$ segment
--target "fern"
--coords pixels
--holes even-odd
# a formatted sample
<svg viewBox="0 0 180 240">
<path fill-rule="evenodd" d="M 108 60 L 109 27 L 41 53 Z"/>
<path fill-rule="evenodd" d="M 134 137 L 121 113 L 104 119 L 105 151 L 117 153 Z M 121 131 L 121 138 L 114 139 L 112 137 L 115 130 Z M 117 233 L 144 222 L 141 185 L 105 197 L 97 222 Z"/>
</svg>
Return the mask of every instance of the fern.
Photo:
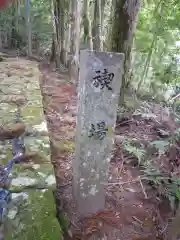
<svg viewBox="0 0 180 240">
<path fill-rule="evenodd" d="M 178 178 L 176 179 L 171 179 L 171 182 L 166 183 L 166 186 L 164 191 L 164 195 L 169 199 L 171 207 L 173 210 L 175 207 L 175 203 L 178 202 L 179 204 L 180 198 L 180 179 Z"/>
<path fill-rule="evenodd" d="M 125 151 L 131 154 L 137 158 L 138 162 L 139 166 L 140 165 L 142 160 L 145 155 L 146 151 L 143 149 L 138 148 L 132 145 L 130 142 L 124 141 L 124 147 Z"/>
<path fill-rule="evenodd" d="M 153 164 L 151 160 L 144 165 L 144 169 L 141 171 L 145 174 L 140 178 L 142 179 L 150 181 L 153 183 L 154 187 L 156 187 L 160 193 L 161 194 L 167 197 L 170 203 L 172 209 L 176 208 L 175 207 L 175 203 L 180 201 L 180 179 L 178 178 L 173 178 L 169 179 L 169 177 L 164 176 L 164 174 L 154 165 Z M 172 181 L 169 181 L 170 180 Z"/>
<path fill-rule="evenodd" d="M 152 182 L 155 187 L 158 187 L 161 183 L 163 179 L 164 181 L 164 176 L 162 174 L 160 170 L 153 165 L 152 161 L 148 161 L 144 164 L 144 168 L 145 169 L 141 170 L 144 174 L 142 177 L 142 179 L 147 180 Z"/>
<path fill-rule="evenodd" d="M 177 128 L 175 131 L 173 137 L 172 135 L 172 140 L 179 141 L 180 139 L 180 128 Z"/>
<path fill-rule="evenodd" d="M 156 147 L 154 148 L 158 149 L 159 155 L 161 155 L 165 154 L 165 153 L 169 147 L 170 144 L 169 141 L 161 141 L 163 140 L 159 141 L 158 140 L 151 142 L 150 145 Z"/>
</svg>

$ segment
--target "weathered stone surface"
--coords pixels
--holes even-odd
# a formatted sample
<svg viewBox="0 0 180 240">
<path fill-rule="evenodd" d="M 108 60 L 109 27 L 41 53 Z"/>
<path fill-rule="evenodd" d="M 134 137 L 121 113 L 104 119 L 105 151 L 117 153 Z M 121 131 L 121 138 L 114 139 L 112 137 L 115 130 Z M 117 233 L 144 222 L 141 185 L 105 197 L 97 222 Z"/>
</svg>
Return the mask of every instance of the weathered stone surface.
<svg viewBox="0 0 180 240">
<path fill-rule="evenodd" d="M 39 240 L 61 239 L 61 230 L 56 218 L 54 198 L 52 192 L 55 186 L 55 178 L 53 168 L 50 161 L 50 153 L 49 140 L 48 136 L 40 136 L 36 137 L 26 137 L 25 140 L 26 149 L 29 154 L 34 153 L 30 159 L 30 163 L 26 163 L 21 165 L 15 165 L 12 171 L 10 189 L 13 193 L 13 201 L 11 202 L 9 211 L 4 226 L 4 231 L 2 228 L 2 233 L 7 240 L 22 240 Z M 39 132 L 46 130 L 47 131 L 43 112 L 41 92 L 39 85 L 39 72 L 37 66 L 32 62 L 24 60 L 23 61 L 19 60 L 10 59 L 7 61 L 2 61 L 0 68 L 0 89 L 2 90 L 0 93 L 0 126 L 7 130 L 6 134 L 12 132 L 17 135 L 16 131 L 10 131 L 14 125 L 17 106 L 21 106 L 22 120 L 27 130 L 35 130 Z M 7 164 L 7 161 L 12 158 L 12 145 L 10 141 L 5 141 L 4 144 L 0 142 L 0 164 Z"/>
<path fill-rule="evenodd" d="M 30 191 L 18 194 L 12 194 L 13 199 L 7 215 L 5 220 L 4 229 L 4 239 L 13 240 L 51 240 L 49 239 L 56 240 L 62 240 L 62 233 L 56 216 L 54 199 L 51 190 L 46 190 L 44 191 Z"/>
<path fill-rule="evenodd" d="M 123 54 L 102 52 L 81 51 L 80 58 L 80 78 L 79 85 L 78 108 L 76 144 L 76 158 L 73 163 L 74 177 L 74 181 L 73 185 L 74 189 L 74 195 L 77 202 L 79 212 L 83 215 L 94 213 L 104 208 L 105 200 L 105 194 L 104 185 L 107 181 L 108 165 L 110 158 L 113 140 L 113 133 L 116 120 L 117 105 L 119 96 L 124 57 Z"/>
</svg>

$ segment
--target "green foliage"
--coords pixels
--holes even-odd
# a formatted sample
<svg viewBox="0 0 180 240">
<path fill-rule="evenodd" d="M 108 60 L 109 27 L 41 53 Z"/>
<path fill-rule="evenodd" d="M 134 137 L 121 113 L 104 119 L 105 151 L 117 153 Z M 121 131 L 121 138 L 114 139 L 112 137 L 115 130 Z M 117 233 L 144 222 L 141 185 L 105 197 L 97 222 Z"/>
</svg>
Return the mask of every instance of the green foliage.
<svg viewBox="0 0 180 240">
<path fill-rule="evenodd" d="M 175 137 L 178 138 L 179 141 L 180 132 L 180 128 L 177 128 L 174 133 Z"/>
<path fill-rule="evenodd" d="M 6 37 L 10 38 L 10 42 L 14 37 L 16 42 L 20 45 L 20 48 L 24 47 L 27 43 L 27 7 L 25 1 L 18 1 L 18 3 L 10 4 L 6 10 L 7 11 L 0 11 L 1 36 L 3 36 L 3 47 L 10 47 L 10 43 L 8 41 L 8 46 L 5 45 L 4 40 Z M 39 41 L 40 46 L 44 47 L 48 44 L 51 44 L 52 38 L 52 25 L 51 20 L 50 1 L 46 0 L 31 0 L 31 9 L 30 7 L 31 18 L 30 20 L 32 28 L 32 39 L 33 47 Z M 16 35 L 13 35 L 12 30 L 15 29 Z"/>
<path fill-rule="evenodd" d="M 43 240 L 55 240 L 53 239 L 63 240 L 63 234 L 58 221 L 56 217 L 56 209 L 52 192 L 49 190 L 43 193 L 36 191 L 32 191 L 28 192 L 28 199 L 23 202 L 19 202 L 20 208 L 19 206 L 17 217 L 13 220 L 7 219 L 8 223 L 8 227 L 5 231 L 5 238 L 9 240 L 38 240 L 36 239 Z"/>
<path fill-rule="evenodd" d="M 172 210 L 173 209 L 175 208 L 175 204 L 178 202 L 179 204 L 180 198 L 180 178 L 172 178 L 170 182 L 166 182 L 164 191 L 164 195 L 169 199 L 171 206 Z"/>
<path fill-rule="evenodd" d="M 178 57 L 179 47 L 177 43 L 179 40 L 179 36 L 180 5 L 178 1 L 172 0 L 166 1 L 164 0 L 154 1 L 145 1 L 139 15 L 139 19 L 135 36 L 134 47 L 133 52 L 134 58 L 134 69 L 133 71 L 134 75 L 134 79 L 133 84 L 137 87 L 139 92 L 140 88 L 147 91 L 152 91 L 152 95 L 158 95 L 158 93 L 163 94 L 168 87 L 163 84 L 174 84 L 179 82 L 180 70 L 178 66 L 179 62 Z"/>
<path fill-rule="evenodd" d="M 158 141 L 154 141 L 149 144 L 152 146 L 154 146 L 158 151 L 160 156 L 161 155 L 165 154 L 166 150 L 167 151 L 170 144 L 169 141 L 157 140 Z"/>
<path fill-rule="evenodd" d="M 154 161 L 150 160 L 152 161 L 147 161 L 144 164 L 142 172 L 143 172 L 143 177 L 142 175 L 141 179 L 148 181 L 157 189 L 159 193 L 167 198 L 168 198 L 169 201 L 172 209 L 174 209 L 177 203 L 179 203 L 180 199 L 180 178 L 177 178 L 168 176 L 157 168 L 157 166 L 155 166 Z"/>
<path fill-rule="evenodd" d="M 179 116 L 180 114 L 180 99 L 179 98 L 177 99 L 173 102 L 173 112 L 178 115 L 176 116 Z"/>
<path fill-rule="evenodd" d="M 157 187 L 159 185 L 160 185 L 162 180 L 164 180 L 164 177 L 161 172 L 153 163 L 153 161 L 147 161 L 145 162 L 143 167 L 144 167 L 142 171 L 143 173 L 142 179 L 147 180 L 153 183 L 153 185 Z"/>
<path fill-rule="evenodd" d="M 123 141 L 123 146 L 125 151 L 132 155 L 138 160 L 138 164 L 140 165 L 142 160 L 143 160 L 144 156 L 145 156 L 146 152 L 143 148 L 143 146 L 139 147 L 136 146 L 136 142 L 135 140 L 137 139 L 132 139 L 132 140 L 125 138 Z"/>
</svg>

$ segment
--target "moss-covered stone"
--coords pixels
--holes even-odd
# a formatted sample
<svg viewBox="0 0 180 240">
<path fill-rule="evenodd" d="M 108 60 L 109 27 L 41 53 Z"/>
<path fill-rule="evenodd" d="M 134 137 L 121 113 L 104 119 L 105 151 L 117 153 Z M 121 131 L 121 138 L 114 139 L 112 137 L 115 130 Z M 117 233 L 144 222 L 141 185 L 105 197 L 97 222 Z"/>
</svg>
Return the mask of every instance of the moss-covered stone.
<svg viewBox="0 0 180 240">
<path fill-rule="evenodd" d="M 37 137 L 39 138 L 25 137 L 26 152 L 31 153 L 33 152 L 38 153 L 35 158 L 31 159 L 31 164 L 21 164 L 13 166 L 12 175 L 12 180 L 10 188 L 11 192 L 17 192 L 12 194 L 13 199 L 5 221 L 4 239 L 11 240 L 62 240 L 62 232 L 56 217 L 54 198 L 52 192 L 55 186 L 55 180 L 54 171 L 50 161 L 50 156 L 49 139 L 46 137 Z M 25 97 L 26 101 L 21 108 L 22 121 L 26 125 L 27 129 L 32 129 L 36 125 L 40 125 L 44 120 L 44 116 L 42 104 L 42 98 L 39 83 L 39 71 L 36 65 L 26 60 L 8 59 L 8 62 L 3 61 L 0 67 L 0 73 L 2 80 L 0 84 L 0 88 L 2 91 L 0 103 L 0 124 L 6 127 L 9 124 L 13 124 L 15 120 L 15 113 L 17 108 L 11 98 L 16 95 L 19 97 Z M 12 144 L 6 140 L 5 145 L 0 145 L 0 164 L 7 164 L 7 161 L 12 158 Z M 41 188 L 46 188 L 43 190 L 37 190 Z"/>
<path fill-rule="evenodd" d="M 10 240 L 59 240 L 63 239 L 62 235 L 62 231 L 59 225 L 59 223 L 56 217 L 56 212 L 54 200 L 53 196 L 52 191 L 48 190 L 44 192 L 42 191 L 32 191 L 26 192 L 26 200 L 23 196 L 18 200 L 17 200 L 20 195 L 13 199 L 13 204 L 9 211 L 5 221 L 4 230 L 4 238 Z"/>
</svg>

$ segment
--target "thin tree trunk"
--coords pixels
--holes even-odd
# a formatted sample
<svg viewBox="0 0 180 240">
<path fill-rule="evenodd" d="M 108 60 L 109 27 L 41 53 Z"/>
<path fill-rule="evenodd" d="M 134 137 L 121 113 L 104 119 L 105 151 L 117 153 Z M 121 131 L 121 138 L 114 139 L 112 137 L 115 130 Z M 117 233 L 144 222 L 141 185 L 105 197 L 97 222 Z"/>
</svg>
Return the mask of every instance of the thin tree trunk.
<svg viewBox="0 0 180 240">
<path fill-rule="evenodd" d="M 105 10 L 106 0 L 101 0 L 101 26 L 103 26 L 104 19 L 104 15 L 105 11 L 104 13 Z"/>
<path fill-rule="evenodd" d="M 83 11 L 84 11 L 83 15 L 83 19 L 84 35 L 84 43 L 87 44 L 88 47 L 91 51 L 93 48 L 92 36 L 91 31 L 91 21 L 89 15 L 89 0 L 84 0 L 84 7 Z"/>
<path fill-rule="evenodd" d="M 4 46 L 5 48 L 9 47 L 9 41 L 8 37 L 9 33 L 7 30 L 4 34 Z"/>
<path fill-rule="evenodd" d="M 105 5 L 106 7 L 107 0 L 101 0 L 101 36 L 102 40 L 101 38 L 102 42 L 102 51 L 104 49 L 105 39 L 105 33 L 106 35 L 105 30 Z"/>
<path fill-rule="evenodd" d="M 53 61 L 53 57 L 55 61 L 56 59 L 56 66 L 58 70 L 59 73 L 61 69 L 60 68 L 60 48 L 58 40 L 58 31 L 57 24 L 56 20 L 57 21 L 55 13 L 56 12 L 56 8 L 54 4 L 54 0 L 52 0 L 51 5 L 52 3 L 51 8 L 52 21 L 53 29 L 52 44 L 51 61 Z M 53 56 L 54 55 L 56 56 Z"/>
<path fill-rule="evenodd" d="M 27 14 L 27 29 L 28 45 L 28 56 L 31 57 L 32 55 L 32 31 L 31 27 L 32 29 L 31 22 L 31 9 L 30 0 L 26 0 Z"/>
<path fill-rule="evenodd" d="M 69 5 L 69 13 L 67 21 L 67 26 L 65 34 L 65 59 L 66 63 L 65 61 L 65 65 L 68 69 L 69 65 L 68 54 L 70 52 L 70 48 L 71 32 L 71 20 L 72 4 L 70 0 Z"/>
<path fill-rule="evenodd" d="M 115 7 L 115 1 L 117 0 L 111 0 L 111 5 L 109 17 L 108 21 L 108 25 L 106 37 L 105 44 L 105 49 L 107 49 L 111 51 L 112 39 L 110 36 L 112 36 L 113 31 L 112 26 L 113 26 L 113 22 Z"/>
<path fill-rule="evenodd" d="M 101 0 L 95 0 L 94 11 L 93 30 L 92 28 L 93 44 L 93 49 L 96 50 L 102 51 L 103 50 L 102 37 L 102 27 L 101 22 L 102 24 L 101 15 Z"/>
<path fill-rule="evenodd" d="M 144 70 L 142 74 L 142 76 L 138 85 L 137 92 L 139 91 L 143 83 L 145 78 L 146 78 L 148 74 L 149 68 L 151 61 L 151 57 L 152 59 L 153 52 L 155 48 L 154 48 L 156 44 L 158 39 L 157 34 L 157 33 L 159 29 L 159 25 L 158 22 L 154 29 L 153 38 L 151 45 L 149 49 L 148 55 L 146 61 L 144 68 Z M 162 3 L 164 2 L 161 0 L 160 0 L 155 7 L 154 12 L 154 18 L 158 11 L 159 13 L 161 15 L 162 13 L 162 9 L 161 9 L 160 9 L 160 13 L 159 10 L 160 7 L 161 8 L 161 4 Z"/>
<path fill-rule="evenodd" d="M 10 43 L 11 47 L 12 48 L 16 47 L 16 40 L 15 27 L 16 29 L 15 22 L 15 6 L 13 3 L 12 8 L 12 13 L 11 28 L 11 45 Z"/>
<path fill-rule="evenodd" d="M 64 5 L 64 1 L 62 0 L 60 0 L 60 19 L 59 17 L 60 23 L 60 38 L 59 40 L 61 41 L 61 45 L 60 60 L 63 65 L 66 66 L 67 62 L 66 56 L 65 41 L 65 30 L 66 32 L 65 27 L 65 10 L 66 10 Z"/>
<path fill-rule="evenodd" d="M 72 7 L 71 30 L 71 54 L 72 54 L 70 62 L 69 71 L 70 77 L 70 81 L 77 83 L 79 70 L 79 46 L 80 34 L 81 8 L 80 1 L 76 0 L 72 0 Z"/>
<path fill-rule="evenodd" d="M 51 51 L 50 62 L 54 62 L 56 59 L 56 51 L 55 42 L 55 38 L 53 34 L 52 39 Z"/>
<path fill-rule="evenodd" d="M 3 48 L 2 33 L 2 30 L 0 28 L 0 50 L 4 49 Z"/>
<path fill-rule="evenodd" d="M 20 34 L 19 36 L 18 27 L 18 15 L 19 5 L 18 1 L 16 2 L 14 2 L 11 9 L 12 9 L 12 15 L 11 30 L 11 48 L 19 48 L 19 47 L 21 43 L 21 39 L 22 41 Z"/>
<path fill-rule="evenodd" d="M 150 49 L 149 47 L 149 52 L 147 56 L 147 58 L 145 62 L 144 70 L 143 71 L 142 76 L 138 84 L 137 91 L 138 92 L 139 92 L 142 85 L 144 81 L 144 80 L 147 76 L 149 67 L 151 62 L 151 58 L 153 53 L 153 49 L 157 39 L 157 36 L 155 35 L 151 44 Z"/>
<path fill-rule="evenodd" d="M 59 57 L 60 61 L 58 65 L 58 70 L 60 73 L 62 69 L 61 66 L 62 66 L 61 63 L 65 66 L 67 65 L 67 58 L 65 42 L 65 34 L 66 30 L 65 23 L 65 14 L 67 9 L 65 0 L 60 0 L 62 1 L 56 0 L 54 0 L 53 4 L 54 6 L 55 25 L 56 30 L 57 48 L 57 56 L 56 60 Z"/>
<path fill-rule="evenodd" d="M 131 50 L 133 41 L 133 37 L 134 31 L 136 27 L 137 21 L 137 17 L 140 9 L 141 1 L 142 0 L 115 0 L 115 4 L 114 19 L 113 24 L 111 50 L 117 52 L 121 52 L 125 54 L 124 69 L 124 73 L 122 79 L 122 84 L 120 94 L 119 104 L 122 105 L 124 102 L 124 94 L 129 77 L 131 58 Z"/>
</svg>

